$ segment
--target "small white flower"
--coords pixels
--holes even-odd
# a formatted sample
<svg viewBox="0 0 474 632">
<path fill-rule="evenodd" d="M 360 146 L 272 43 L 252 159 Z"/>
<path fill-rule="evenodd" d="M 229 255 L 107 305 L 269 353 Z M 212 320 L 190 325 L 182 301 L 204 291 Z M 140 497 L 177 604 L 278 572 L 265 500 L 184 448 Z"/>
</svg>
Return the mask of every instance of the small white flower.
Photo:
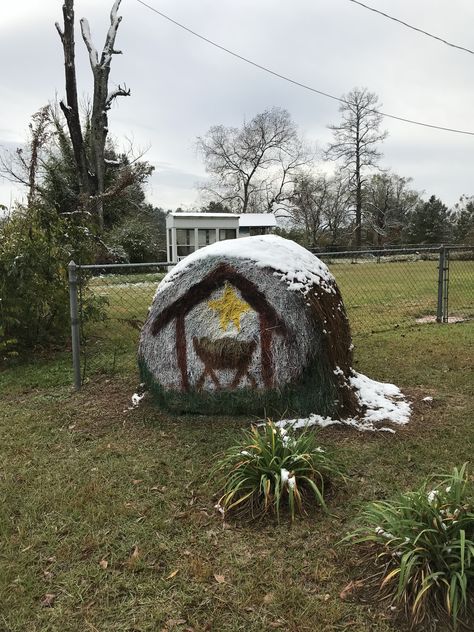
<svg viewBox="0 0 474 632">
<path fill-rule="evenodd" d="M 222 507 L 218 502 L 214 507 L 220 514 L 224 516 L 225 512 L 223 507 Z"/>
<path fill-rule="evenodd" d="M 449 493 L 451 491 L 452 487 L 451 486 L 447 486 L 449 487 L 446 487 L 446 493 Z"/>
</svg>

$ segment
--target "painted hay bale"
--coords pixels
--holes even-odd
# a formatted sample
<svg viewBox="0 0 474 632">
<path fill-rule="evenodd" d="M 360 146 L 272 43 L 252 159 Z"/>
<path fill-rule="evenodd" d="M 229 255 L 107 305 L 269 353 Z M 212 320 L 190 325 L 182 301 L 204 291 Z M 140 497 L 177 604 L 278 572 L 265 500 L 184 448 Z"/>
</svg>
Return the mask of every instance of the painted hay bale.
<svg viewBox="0 0 474 632">
<path fill-rule="evenodd" d="M 178 412 L 281 415 L 318 413 L 324 415 L 357 413 L 356 399 L 348 383 L 352 362 L 352 348 L 349 324 L 339 290 L 333 277 L 326 266 L 307 250 L 293 242 L 273 235 L 224 241 L 202 248 L 180 262 L 163 280 L 159 286 L 141 333 L 138 356 L 142 378 L 162 407 Z"/>
</svg>

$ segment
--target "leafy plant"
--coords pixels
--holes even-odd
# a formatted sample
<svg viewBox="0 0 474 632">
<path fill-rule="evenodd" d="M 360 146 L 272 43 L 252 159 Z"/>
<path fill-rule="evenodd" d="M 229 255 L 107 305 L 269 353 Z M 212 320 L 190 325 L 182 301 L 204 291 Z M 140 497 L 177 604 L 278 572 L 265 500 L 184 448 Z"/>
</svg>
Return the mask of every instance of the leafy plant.
<svg viewBox="0 0 474 632">
<path fill-rule="evenodd" d="M 435 487 L 428 480 L 416 491 L 401 494 L 392 500 L 370 504 L 362 514 L 363 526 L 344 539 L 370 545 L 370 553 L 376 552 L 376 560 L 380 569 L 375 579 L 385 597 L 391 599 L 392 604 L 404 608 L 412 624 L 418 624 L 426 618 L 448 615 L 454 629 L 458 624 L 459 620 L 472 614 L 474 598 L 474 512 L 472 486 L 467 475 L 467 463 L 460 468 L 456 468 Z"/>
<path fill-rule="evenodd" d="M 67 264 L 73 258 L 77 261 L 88 260 L 96 245 L 89 231 L 80 221 L 68 216 L 64 217 L 49 209 L 38 207 L 18 208 L 0 227 L 0 346 L 20 352 L 31 351 L 36 347 L 56 346 L 64 344 L 69 334 L 69 293 Z M 87 295 L 84 299 L 84 308 L 95 309 L 91 316 L 96 316 L 100 305 L 94 297 Z"/>
<path fill-rule="evenodd" d="M 331 478 L 342 476 L 341 471 L 329 454 L 318 445 L 314 431 L 304 431 L 297 435 L 292 432 L 278 427 L 269 420 L 263 428 L 252 427 L 250 431 L 244 430 L 241 437 L 218 462 L 214 471 L 221 474 L 223 492 L 217 506 L 222 512 L 235 511 L 243 515 L 249 515 L 253 518 L 268 513 L 275 513 L 279 521 L 281 508 L 287 505 L 292 520 L 310 504 L 326 507 L 324 497 L 326 487 Z"/>
</svg>

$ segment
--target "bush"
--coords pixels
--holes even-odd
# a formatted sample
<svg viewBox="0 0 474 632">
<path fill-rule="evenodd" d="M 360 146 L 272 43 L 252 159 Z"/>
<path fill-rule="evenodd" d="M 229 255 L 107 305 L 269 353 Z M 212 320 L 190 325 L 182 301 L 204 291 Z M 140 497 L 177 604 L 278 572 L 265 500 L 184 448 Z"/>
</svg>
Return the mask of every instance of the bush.
<svg viewBox="0 0 474 632">
<path fill-rule="evenodd" d="M 78 220 L 65 219 L 42 208 L 32 209 L 19 209 L 0 226 L 0 325 L 2 346 L 7 347 L 11 356 L 12 348 L 21 351 L 29 351 L 38 346 L 62 345 L 68 338 L 70 329 L 69 312 L 69 294 L 67 264 L 71 258 L 82 260 L 89 257 L 93 247 L 93 240 L 87 228 L 74 223 Z M 91 297 L 85 301 L 86 312 L 97 316 L 97 309 L 93 308 L 94 299 Z"/>
<path fill-rule="evenodd" d="M 162 230 L 158 220 L 153 215 L 149 216 L 143 213 L 140 213 L 135 216 L 125 218 L 121 223 L 114 226 L 107 236 L 107 240 L 111 247 L 119 250 L 123 255 L 123 259 L 130 263 L 138 263 L 160 261 L 166 260 L 166 245 L 164 229 Z M 158 213 L 154 214 L 158 217 Z"/>
<path fill-rule="evenodd" d="M 384 597 L 390 598 L 394 606 L 404 608 L 412 624 L 448 615 L 454 629 L 460 619 L 472 615 L 474 592 L 474 514 L 472 486 L 469 482 L 465 463 L 460 469 L 455 468 L 437 486 L 431 487 L 427 481 L 419 490 L 402 494 L 390 501 L 371 503 L 362 514 L 363 526 L 346 538 L 359 543 L 369 543 L 370 556 L 375 553 L 379 571 L 374 578 Z"/>
<path fill-rule="evenodd" d="M 279 428 L 269 421 L 262 429 L 254 427 L 249 431 L 243 431 L 241 438 L 226 453 L 218 463 L 214 471 L 222 476 L 222 495 L 217 506 L 225 512 L 231 511 L 254 518 L 267 513 L 274 513 L 279 521 L 282 506 L 288 506 L 292 520 L 308 506 L 312 505 L 325 507 L 324 495 L 326 486 L 332 477 L 342 476 L 340 470 L 329 455 L 317 444 L 315 432 L 304 431 L 297 435 Z"/>
</svg>

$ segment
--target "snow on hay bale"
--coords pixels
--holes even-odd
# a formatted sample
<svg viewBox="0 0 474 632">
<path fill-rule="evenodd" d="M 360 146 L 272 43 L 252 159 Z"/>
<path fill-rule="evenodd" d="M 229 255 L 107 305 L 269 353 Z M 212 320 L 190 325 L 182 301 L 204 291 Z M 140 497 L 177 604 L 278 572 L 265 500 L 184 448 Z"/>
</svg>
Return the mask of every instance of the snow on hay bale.
<svg viewBox="0 0 474 632">
<path fill-rule="evenodd" d="M 138 356 L 142 378 L 161 405 L 175 411 L 205 413 L 306 414 L 311 413 L 344 415 L 357 414 L 359 405 L 349 381 L 352 374 L 352 348 L 349 324 L 338 287 L 327 267 L 316 257 L 294 242 L 271 235 L 218 242 L 199 250 L 182 260 L 163 280 L 158 288 L 141 334 Z"/>
</svg>

